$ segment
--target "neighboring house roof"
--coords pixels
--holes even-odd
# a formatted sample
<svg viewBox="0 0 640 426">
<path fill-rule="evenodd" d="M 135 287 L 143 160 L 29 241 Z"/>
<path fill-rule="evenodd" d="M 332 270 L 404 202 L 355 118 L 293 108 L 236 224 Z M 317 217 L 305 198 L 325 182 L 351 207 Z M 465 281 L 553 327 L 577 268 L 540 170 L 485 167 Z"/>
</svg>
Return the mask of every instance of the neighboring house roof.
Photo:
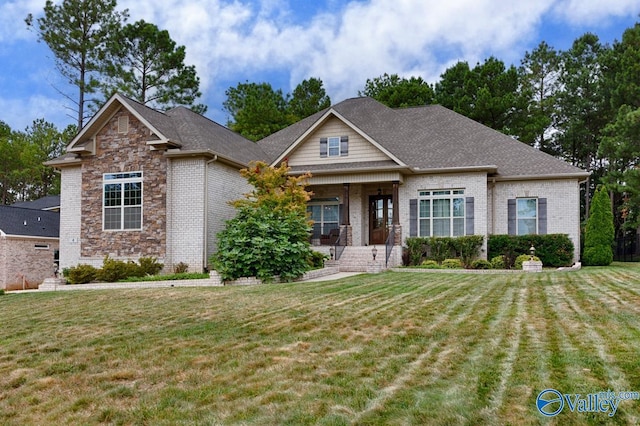
<svg viewBox="0 0 640 426">
<path fill-rule="evenodd" d="M 481 168 L 500 178 L 528 178 L 550 176 L 586 177 L 588 173 L 563 161 L 439 105 L 398 109 L 392 109 L 371 98 L 361 97 L 346 100 L 303 120 L 260 141 L 259 145 L 270 157 L 269 162 L 281 161 L 300 144 L 304 143 L 307 135 L 330 117 L 337 117 L 389 153 L 391 158 L 396 157 L 396 165 L 407 167 L 415 173 L 432 171 Z M 309 166 L 310 171 L 325 169 L 331 165 L 323 167 Z M 335 167 L 337 173 L 343 168 Z M 355 168 L 358 163 L 351 163 Z"/>
<path fill-rule="evenodd" d="M 183 106 L 176 107 L 165 112 L 157 111 L 138 102 L 115 93 L 82 129 L 67 147 L 67 154 L 44 164 L 61 167 L 67 164 L 74 164 L 77 160 L 77 154 L 90 150 L 93 136 L 99 131 L 118 109 L 123 107 L 127 109 L 148 127 L 152 133 L 147 143 L 151 145 L 163 146 L 169 149 L 168 154 L 175 155 L 206 154 L 243 166 L 254 160 L 264 160 L 268 157 L 257 144 L 245 138 L 225 127 Z"/>
<path fill-rule="evenodd" d="M 59 230 L 60 216 L 59 212 L 50 211 L 2 205 L 0 207 L 0 235 L 4 234 L 8 235 L 55 238 L 59 238 Z"/>
<path fill-rule="evenodd" d="M 31 209 L 38 210 L 59 210 L 60 206 L 60 195 L 49 195 L 51 196 L 46 196 L 33 201 L 28 201 L 15 203 L 10 206 L 14 207 L 18 207 Z"/>
</svg>

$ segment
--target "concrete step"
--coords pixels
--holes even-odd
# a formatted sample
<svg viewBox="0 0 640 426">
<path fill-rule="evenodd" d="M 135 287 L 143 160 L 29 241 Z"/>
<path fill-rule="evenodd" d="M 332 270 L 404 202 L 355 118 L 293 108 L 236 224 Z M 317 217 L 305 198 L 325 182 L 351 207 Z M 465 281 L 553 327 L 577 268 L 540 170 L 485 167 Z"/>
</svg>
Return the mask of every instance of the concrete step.
<svg viewBox="0 0 640 426">
<path fill-rule="evenodd" d="M 373 259 L 372 250 L 373 246 L 363 246 L 359 247 L 353 246 L 346 246 L 338 262 L 340 271 L 343 272 L 366 272 Z M 402 248 L 398 246 L 395 246 L 389 260 L 388 267 L 394 267 L 399 265 L 397 259 L 400 258 L 400 264 L 401 262 L 401 254 L 399 257 L 397 253 L 401 253 Z M 384 268 L 385 260 L 385 246 L 375 246 L 377 250 L 376 261 L 381 262 Z"/>
</svg>

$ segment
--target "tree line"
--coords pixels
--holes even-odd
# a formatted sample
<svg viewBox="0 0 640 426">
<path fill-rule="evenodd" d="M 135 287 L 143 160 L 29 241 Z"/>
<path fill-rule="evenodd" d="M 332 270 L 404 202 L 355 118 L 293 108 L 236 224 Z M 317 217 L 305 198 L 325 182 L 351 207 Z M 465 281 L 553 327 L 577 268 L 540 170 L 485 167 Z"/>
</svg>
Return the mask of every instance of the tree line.
<svg viewBox="0 0 640 426">
<path fill-rule="evenodd" d="M 601 43 L 596 34 L 587 33 L 576 39 L 567 51 L 558 51 L 543 41 L 534 50 L 525 53 L 518 66 L 506 64 L 494 56 L 474 65 L 461 61 L 446 69 L 435 84 L 429 84 L 419 76 L 401 77 L 396 74 L 385 74 L 367 80 L 357 95 L 372 97 L 393 108 L 439 104 L 590 172 L 591 177 L 583 190 L 583 212 L 589 212 L 589 203 L 598 184 L 606 184 L 610 191 L 618 235 L 640 226 L 640 55 L 640 24 L 636 23 L 611 45 Z M 176 45 L 167 31 L 144 21 L 128 23 L 128 10 L 117 11 L 117 0 L 64 0 L 58 4 L 47 0 L 42 17 L 27 16 L 25 22 L 52 51 L 58 72 L 77 89 L 77 94 L 60 93 L 70 101 L 78 124 L 61 131 L 41 118 L 23 132 L 13 131 L 0 120 L 0 155 L 7 159 L 0 167 L 0 193 L 4 204 L 58 192 L 57 176 L 43 172 L 41 162 L 61 154 L 63 146 L 83 124 L 87 116 L 96 111 L 111 94 L 119 92 L 155 109 L 167 109 L 184 104 L 200 114 L 206 112 L 206 106 L 197 102 L 201 95 L 195 67 L 184 64 L 185 47 Z M 331 103 L 320 78 L 310 78 L 301 83 L 288 95 L 266 83 L 244 82 L 228 89 L 223 107 L 229 114 L 228 127 L 251 140 L 258 140 L 328 107 Z M 46 133 L 50 143 L 41 140 Z"/>
</svg>

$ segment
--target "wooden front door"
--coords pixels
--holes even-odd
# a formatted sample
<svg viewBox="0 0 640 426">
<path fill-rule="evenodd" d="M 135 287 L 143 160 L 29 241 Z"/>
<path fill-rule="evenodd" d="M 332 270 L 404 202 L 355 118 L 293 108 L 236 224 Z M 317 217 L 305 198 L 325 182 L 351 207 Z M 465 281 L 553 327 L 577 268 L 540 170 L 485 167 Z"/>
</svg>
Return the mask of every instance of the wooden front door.
<svg viewBox="0 0 640 426">
<path fill-rule="evenodd" d="M 393 212 L 392 195 L 378 195 L 369 197 L 369 244 L 372 245 L 385 243 L 392 223 Z"/>
</svg>

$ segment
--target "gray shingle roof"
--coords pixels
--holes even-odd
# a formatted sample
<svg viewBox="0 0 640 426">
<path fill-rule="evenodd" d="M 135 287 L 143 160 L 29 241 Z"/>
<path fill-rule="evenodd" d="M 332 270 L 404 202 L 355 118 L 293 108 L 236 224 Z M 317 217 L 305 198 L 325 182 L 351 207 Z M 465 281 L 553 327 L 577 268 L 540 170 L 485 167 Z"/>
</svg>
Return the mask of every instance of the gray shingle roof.
<svg viewBox="0 0 640 426">
<path fill-rule="evenodd" d="M 439 105 L 399 109 L 390 109 L 372 98 L 350 98 L 330 108 L 346 119 L 404 163 L 417 171 L 421 170 L 497 166 L 497 175 L 506 177 L 529 176 L 545 176 L 571 174 L 587 174 L 580 169 Z M 260 141 L 259 145 L 270 155 L 270 162 L 274 160 L 326 114 L 325 110 Z"/>
<path fill-rule="evenodd" d="M 46 210 L 60 207 L 60 195 L 50 195 L 31 201 L 20 202 L 10 205 L 14 207 L 19 207 L 32 209 L 39 210 Z"/>
<path fill-rule="evenodd" d="M 1 205 L 0 208 L 0 230 L 6 234 L 11 235 L 59 238 L 59 212 L 39 210 Z"/>
</svg>

